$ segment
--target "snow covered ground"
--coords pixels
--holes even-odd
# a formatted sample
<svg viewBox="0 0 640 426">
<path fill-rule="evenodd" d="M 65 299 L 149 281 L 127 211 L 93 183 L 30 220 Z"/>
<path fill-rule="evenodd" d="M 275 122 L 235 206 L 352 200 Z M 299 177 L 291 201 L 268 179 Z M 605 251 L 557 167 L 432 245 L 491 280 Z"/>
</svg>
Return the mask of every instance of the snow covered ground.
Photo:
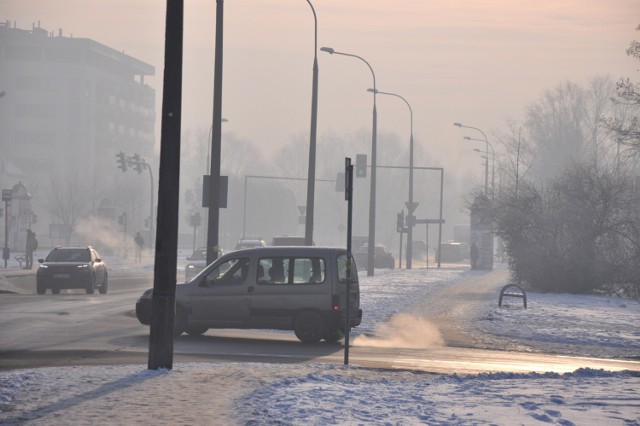
<svg viewBox="0 0 640 426">
<path fill-rule="evenodd" d="M 569 373 L 498 373 L 467 376 L 384 370 L 339 365 L 306 364 L 189 363 L 175 365 L 172 371 L 149 371 L 140 365 L 48 368 L 11 371 L 0 374 L 0 424 L 248 424 L 252 425 L 351 424 L 547 424 L 640 425 L 640 373 L 630 371 L 614 372 L 584 369 Z M 497 295 L 504 282 L 488 282 L 485 274 L 459 267 L 452 268 L 376 271 L 376 277 L 360 276 L 365 322 L 354 332 L 353 345 L 374 345 L 385 344 L 421 347 L 446 344 L 448 333 L 439 333 L 440 326 L 456 318 L 461 341 L 495 349 L 514 349 L 572 355 L 632 358 L 637 360 L 640 353 L 640 303 L 633 301 L 606 297 L 540 294 L 528 293 L 528 309 L 524 309 L 520 299 L 505 299 L 501 308 L 497 307 Z M 403 336 L 397 329 L 397 318 L 422 318 L 436 318 L 421 325 L 420 332 Z M 441 299 L 458 283 L 467 280 L 477 286 L 478 295 L 461 292 L 459 298 Z"/>
</svg>

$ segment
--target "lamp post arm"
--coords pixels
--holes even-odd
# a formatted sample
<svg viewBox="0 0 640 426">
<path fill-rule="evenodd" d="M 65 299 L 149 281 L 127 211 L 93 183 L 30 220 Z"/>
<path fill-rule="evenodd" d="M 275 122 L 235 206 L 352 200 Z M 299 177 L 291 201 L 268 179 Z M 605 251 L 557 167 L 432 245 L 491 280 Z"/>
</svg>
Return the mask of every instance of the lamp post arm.
<svg viewBox="0 0 640 426">
<path fill-rule="evenodd" d="M 310 0 L 306 0 L 310 7 L 312 11 L 314 18 L 314 57 L 317 57 L 317 17 L 316 12 Z"/>
<path fill-rule="evenodd" d="M 375 97 L 377 90 L 374 90 L 377 88 L 376 83 L 376 77 L 373 69 L 369 63 L 363 58 L 357 55 L 353 54 L 335 51 L 331 53 L 334 54 L 352 57 L 356 58 L 360 60 L 365 63 L 370 70 L 373 78 L 374 98 L 375 100 Z"/>
</svg>

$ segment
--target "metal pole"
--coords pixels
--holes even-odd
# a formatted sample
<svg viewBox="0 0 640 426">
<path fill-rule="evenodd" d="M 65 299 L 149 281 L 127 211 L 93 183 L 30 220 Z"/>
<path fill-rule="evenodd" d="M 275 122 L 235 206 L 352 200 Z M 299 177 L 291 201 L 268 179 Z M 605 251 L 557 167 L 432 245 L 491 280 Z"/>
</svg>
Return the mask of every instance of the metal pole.
<svg viewBox="0 0 640 426">
<path fill-rule="evenodd" d="M 377 143 L 377 120 L 376 97 L 376 93 L 374 92 L 373 97 L 373 109 L 372 142 L 371 176 L 370 196 L 369 215 L 369 229 L 368 252 L 367 276 L 374 276 L 375 227 L 376 215 L 375 209 L 376 205 L 376 187 Z M 375 91 L 375 75 L 374 77 L 374 89 Z"/>
<path fill-rule="evenodd" d="M 246 215 L 247 195 L 247 183 L 248 177 L 249 176 L 245 175 L 244 184 L 243 208 L 243 218 L 242 239 L 246 238 Z"/>
<path fill-rule="evenodd" d="M 150 165 L 146 163 L 147 170 L 149 171 L 150 181 L 150 203 L 149 226 L 149 247 L 151 251 L 154 246 L 154 240 L 155 242 L 154 233 L 153 221 L 154 199 L 154 184 L 152 171 Z"/>
<path fill-rule="evenodd" d="M 398 268 L 401 269 L 402 267 L 402 255 L 403 237 L 403 232 L 400 232 L 400 238 L 399 257 L 399 264 Z"/>
<path fill-rule="evenodd" d="M 369 213 L 369 226 L 368 247 L 367 276 L 374 276 L 374 260 L 375 238 L 375 216 L 376 194 L 376 181 L 377 159 L 377 117 L 376 98 L 377 92 L 376 79 L 374 71 L 370 64 L 364 59 L 357 55 L 335 51 L 332 47 L 323 47 L 319 50 L 332 54 L 335 54 L 357 58 L 366 64 L 372 74 L 373 80 L 373 113 L 372 136 L 371 175 Z"/>
<path fill-rule="evenodd" d="M 488 153 L 488 142 L 485 137 L 486 146 L 485 155 L 485 189 L 484 191 L 486 196 L 488 197 L 488 172 L 489 168 L 488 166 L 489 162 Z"/>
<path fill-rule="evenodd" d="M 348 203 L 347 230 L 347 251 L 346 274 L 346 298 L 345 303 L 346 307 L 345 330 L 344 329 L 345 340 L 344 364 L 348 366 L 349 360 L 350 332 L 351 306 L 351 263 L 352 255 L 351 250 L 352 228 L 353 181 L 353 168 L 350 158 L 345 158 L 345 197 Z"/>
<path fill-rule="evenodd" d="M 488 139 L 485 133 L 480 129 L 476 127 L 464 125 L 461 123 L 456 122 L 452 124 L 457 127 L 473 129 L 479 132 L 483 135 L 484 139 L 483 141 L 486 143 L 486 151 L 485 174 L 485 190 L 484 188 L 485 195 L 488 195 L 488 146 L 489 144 Z"/>
<path fill-rule="evenodd" d="M 5 200 L 5 213 L 4 211 L 5 219 L 5 237 L 3 253 L 4 265 L 5 268 L 7 268 L 7 262 L 9 257 L 8 236 L 8 220 L 9 212 L 8 208 L 9 202 L 8 200 Z"/>
<path fill-rule="evenodd" d="M 408 107 L 410 114 L 410 142 L 409 165 L 408 203 L 408 217 L 412 218 L 415 211 L 413 200 L 413 183 L 414 161 L 414 151 L 413 128 L 413 115 L 411 106 L 405 98 L 395 93 L 378 91 L 374 88 L 368 90 L 378 94 L 387 95 L 396 97 L 402 100 Z M 413 234 L 412 230 L 414 225 L 411 219 L 409 219 L 407 235 L 408 235 L 407 240 L 406 265 L 406 269 L 412 269 L 412 246 Z"/>
<path fill-rule="evenodd" d="M 439 226 L 438 245 L 437 249 L 438 259 L 438 268 L 442 267 L 441 266 L 441 258 L 440 254 L 442 239 L 442 232 L 443 210 L 443 185 L 444 169 L 440 169 L 440 200 L 439 217 L 440 221 Z"/>
<path fill-rule="evenodd" d="M 212 131 L 210 181 L 207 244 L 207 264 L 211 263 L 218 257 L 219 239 L 219 219 L 220 213 L 219 206 L 221 153 L 222 87 L 223 63 L 223 24 L 224 0 L 216 0 L 216 27 L 215 50 L 214 79 L 214 85 Z"/>
<path fill-rule="evenodd" d="M 311 125 L 310 134 L 309 163 L 308 169 L 307 192 L 306 214 L 305 227 L 305 245 L 309 246 L 313 245 L 314 208 L 315 169 L 316 157 L 317 110 L 318 96 L 318 73 L 317 50 L 317 18 L 315 10 L 311 2 L 308 0 L 307 1 L 313 13 L 314 21 L 314 58 L 313 67 L 312 90 Z"/>
<path fill-rule="evenodd" d="M 183 0 L 167 0 L 165 48 L 161 134 L 157 228 L 162 231 L 158 236 L 155 253 L 153 294 L 149 344 L 148 369 L 172 369 L 173 357 L 173 340 L 175 304 L 179 207 L 180 146 L 182 83 L 183 35 L 183 21 L 184 5 Z"/>
</svg>

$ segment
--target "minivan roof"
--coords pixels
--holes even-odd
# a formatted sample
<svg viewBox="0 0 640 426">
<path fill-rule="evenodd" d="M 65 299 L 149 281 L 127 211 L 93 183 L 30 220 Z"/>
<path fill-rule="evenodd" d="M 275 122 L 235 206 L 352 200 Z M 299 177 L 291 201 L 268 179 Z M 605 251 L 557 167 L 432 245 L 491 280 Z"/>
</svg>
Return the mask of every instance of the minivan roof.
<svg viewBox="0 0 640 426">
<path fill-rule="evenodd" d="M 260 255 L 278 255 L 282 256 L 293 255 L 318 255 L 322 253 L 346 253 L 346 248 L 340 247 L 329 247 L 307 246 L 269 246 L 265 247 L 260 247 L 243 249 L 223 255 L 226 256 L 231 256 L 238 253 L 252 254 L 256 253 Z"/>
</svg>

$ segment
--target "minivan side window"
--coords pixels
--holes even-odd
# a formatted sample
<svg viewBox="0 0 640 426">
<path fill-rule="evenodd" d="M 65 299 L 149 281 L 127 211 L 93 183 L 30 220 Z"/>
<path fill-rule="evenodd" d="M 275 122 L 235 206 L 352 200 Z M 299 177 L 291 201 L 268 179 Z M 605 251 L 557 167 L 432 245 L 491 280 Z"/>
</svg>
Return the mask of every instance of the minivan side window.
<svg viewBox="0 0 640 426">
<path fill-rule="evenodd" d="M 245 282 L 247 278 L 249 269 L 249 258 L 236 258 L 234 259 L 230 259 L 224 262 L 219 265 L 205 276 L 206 283 L 208 286 L 221 285 L 237 285 Z"/>
<path fill-rule="evenodd" d="M 338 278 L 340 283 L 346 284 L 347 280 L 346 279 L 346 271 L 347 255 L 339 255 L 337 259 L 337 264 Z M 358 282 L 357 267 L 356 269 L 355 263 L 351 257 L 351 282 Z"/>
<path fill-rule="evenodd" d="M 287 285 L 312 284 L 318 284 L 325 282 L 326 271 L 324 259 L 320 258 L 308 258 L 304 257 L 286 258 L 260 258 L 258 265 L 257 278 L 258 284 L 283 284 Z"/>
</svg>

